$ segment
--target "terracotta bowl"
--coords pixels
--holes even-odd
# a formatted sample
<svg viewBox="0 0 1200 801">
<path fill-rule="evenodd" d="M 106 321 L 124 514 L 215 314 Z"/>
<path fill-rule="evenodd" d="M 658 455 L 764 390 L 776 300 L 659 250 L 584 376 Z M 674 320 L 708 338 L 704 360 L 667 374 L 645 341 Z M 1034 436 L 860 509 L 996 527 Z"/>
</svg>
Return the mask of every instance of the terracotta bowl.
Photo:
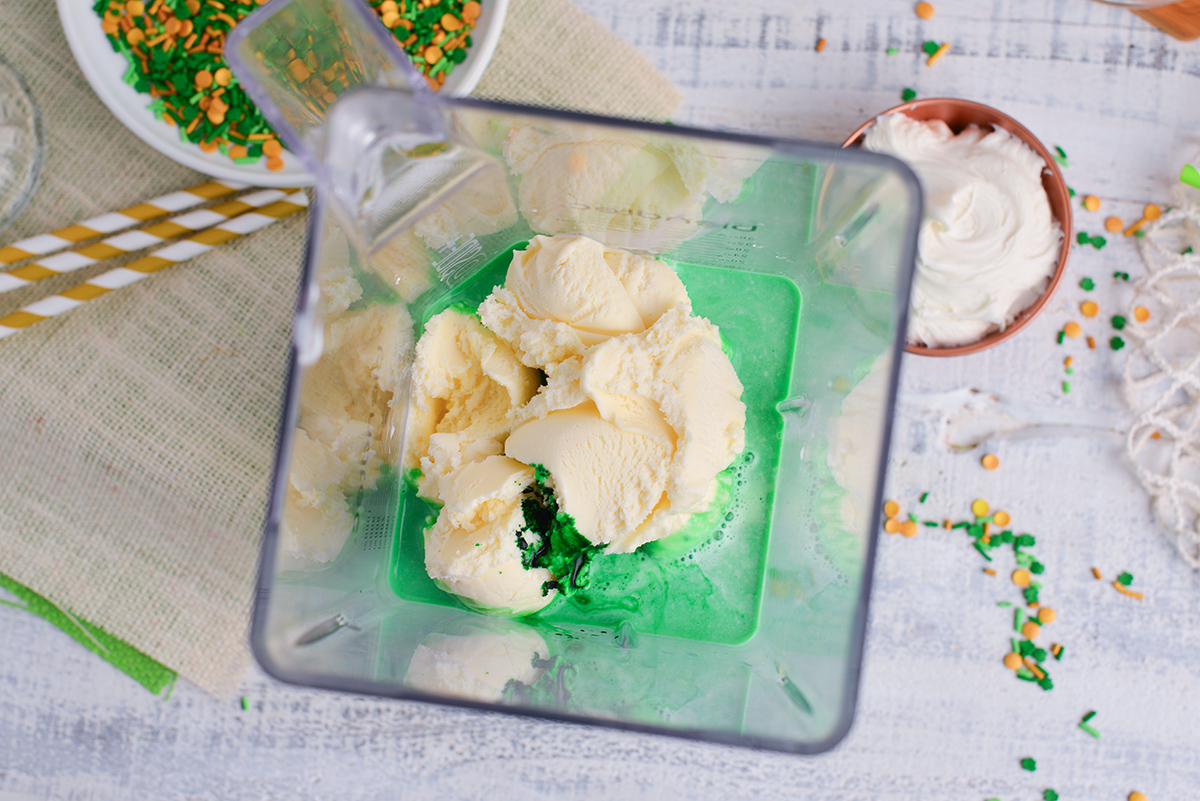
<svg viewBox="0 0 1200 801">
<path fill-rule="evenodd" d="M 1042 183 L 1047 195 L 1052 214 L 1062 227 L 1063 237 L 1055 270 L 1043 294 L 1002 331 L 996 331 L 971 344 L 949 347 L 932 347 L 910 344 L 906 345 L 906 352 L 929 356 L 954 356 L 970 354 L 989 348 L 1012 337 L 1032 320 L 1050 300 L 1064 275 L 1073 237 L 1070 195 L 1065 181 L 1050 151 L 1027 129 L 1010 116 L 983 104 L 955 98 L 930 98 L 905 103 L 882 112 L 877 117 L 899 112 L 915 120 L 941 119 L 957 134 L 971 124 L 987 129 L 1002 128 L 1034 150 L 1043 159 Z M 843 142 L 843 147 L 861 146 L 867 130 L 875 122 L 873 117 L 857 129 Z"/>
</svg>

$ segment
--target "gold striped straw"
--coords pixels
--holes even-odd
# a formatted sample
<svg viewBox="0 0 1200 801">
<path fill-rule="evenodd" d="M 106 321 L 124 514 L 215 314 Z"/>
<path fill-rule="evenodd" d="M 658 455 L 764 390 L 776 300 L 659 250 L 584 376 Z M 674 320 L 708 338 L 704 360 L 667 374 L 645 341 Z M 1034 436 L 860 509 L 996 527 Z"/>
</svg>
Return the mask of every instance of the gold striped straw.
<svg viewBox="0 0 1200 801">
<path fill-rule="evenodd" d="M 297 189 L 262 190 L 216 204 L 208 208 L 189 212 L 171 219 L 154 223 L 140 229 L 119 234 L 102 241 L 45 257 L 35 262 L 22 265 L 0 275 L 0 293 L 14 290 L 56 275 L 77 270 L 109 258 L 134 252 L 158 245 L 188 233 L 211 227 L 231 218 L 286 197 Z"/>
<path fill-rule="evenodd" d="M 143 279 L 171 265 L 191 259 L 221 244 L 238 238 L 304 209 L 308 203 L 305 191 L 297 191 L 283 199 L 225 221 L 220 224 L 193 234 L 126 265 L 103 273 L 88 281 L 24 307 L 0 320 L 0 338 L 6 337 L 45 319 L 65 313 L 95 298 Z"/>
<path fill-rule="evenodd" d="M 235 182 L 211 180 L 198 186 L 164 195 L 119 211 L 104 214 L 50 233 L 29 238 L 0 248 L 0 265 L 9 265 L 64 249 L 85 241 L 117 232 L 167 214 L 184 210 L 209 201 L 216 200 L 245 189 L 248 185 Z"/>
</svg>

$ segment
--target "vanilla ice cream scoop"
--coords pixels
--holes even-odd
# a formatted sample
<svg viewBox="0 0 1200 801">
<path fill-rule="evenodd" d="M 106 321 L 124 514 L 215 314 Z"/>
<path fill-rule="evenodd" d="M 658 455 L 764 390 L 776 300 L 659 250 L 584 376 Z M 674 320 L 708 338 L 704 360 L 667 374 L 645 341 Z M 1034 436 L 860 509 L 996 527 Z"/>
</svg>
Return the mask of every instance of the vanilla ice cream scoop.
<svg viewBox="0 0 1200 801">
<path fill-rule="evenodd" d="M 682 303 L 690 311 L 688 295 L 677 275 L 663 262 L 608 248 L 586 236 L 535 236 L 526 249 L 514 253 L 503 288 L 497 288 L 478 309 L 483 323 L 513 347 L 524 364 L 543 368 L 581 354 L 589 347 L 622 333 L 643 331 L 669 309 Z"/>
</svg>

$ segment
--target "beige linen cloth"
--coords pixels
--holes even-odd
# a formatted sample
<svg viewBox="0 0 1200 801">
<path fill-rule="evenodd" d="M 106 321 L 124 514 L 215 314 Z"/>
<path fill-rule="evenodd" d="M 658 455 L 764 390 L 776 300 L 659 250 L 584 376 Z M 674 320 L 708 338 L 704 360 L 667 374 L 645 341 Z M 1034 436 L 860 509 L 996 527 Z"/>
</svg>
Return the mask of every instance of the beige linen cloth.
<svg viewBox="0 0 1200 801">
<path fill-rule="evenodd" d="M 0 341 L 0 571 L 139 649 L 218 697 L 231 697 L 250 664 L 246 635 L 305 232 L 303 214 Z M 0 0 L 0 53 L 25 75 L 43 112 L 48 147 L 42 182 L 30 207 L 0 238 L 1 245 L 203 181 L 201 176 L 157 154 L 126 130 L 93 93 L 73 60 L 51 1 Z M 488 97 L 662 121 L 680 104 L 679 93 L 644 58 L 566 0 L 512 0 L 501 41 L 476 93 Z M 113 266 L 107 264 L 0 296 L 0 315 Z"/>
</svg>

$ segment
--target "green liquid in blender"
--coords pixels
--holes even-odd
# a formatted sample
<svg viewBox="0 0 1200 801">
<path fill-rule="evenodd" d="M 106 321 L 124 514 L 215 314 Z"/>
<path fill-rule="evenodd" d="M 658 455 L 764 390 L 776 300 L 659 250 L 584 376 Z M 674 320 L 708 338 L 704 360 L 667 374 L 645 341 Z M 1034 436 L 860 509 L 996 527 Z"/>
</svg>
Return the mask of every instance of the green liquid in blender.
<svg viewBox="0 0 1200 801">
<path fill-rule="evenodd" d="M 691 297 L 694 315 L 705 317 L 719 327 L 726 351 L 744 388 L 742 399 L 746 405 L 745 450 L 718 478 L 718 499 L 708 511 L 695 517 L 682 531 L 630 554 L 601 554 L 591 562 L 591 585 L 567 598 L 559 596 L 535 616 L 550 625 L 595 626 L 613 630 L 624 624 L 640 632 L 724 644 L 742 644 L 754 634 L 757 626 L 783 428 L 777 405 L 789 396 L 801 307 L 800 292 L 793 282 L 781 276 L 676 263 L 675 268 Z M 440 589 L 425 571 L 423 532 L 436 519 L 437 509 L 416 496 L 415 490 L 406 481 L 388 578 L 393 591 L 405 600 L 450 606 L 462 606 L 455 596 Z M 512 257 L 506 252 L 421 311 L 417 335 L 430 317 L 452 306 L 475 309 L 496 286 L 502 285 Z M 511 250 L 523 249 L 526 243 L 516 243 Z"/>
</svg>

